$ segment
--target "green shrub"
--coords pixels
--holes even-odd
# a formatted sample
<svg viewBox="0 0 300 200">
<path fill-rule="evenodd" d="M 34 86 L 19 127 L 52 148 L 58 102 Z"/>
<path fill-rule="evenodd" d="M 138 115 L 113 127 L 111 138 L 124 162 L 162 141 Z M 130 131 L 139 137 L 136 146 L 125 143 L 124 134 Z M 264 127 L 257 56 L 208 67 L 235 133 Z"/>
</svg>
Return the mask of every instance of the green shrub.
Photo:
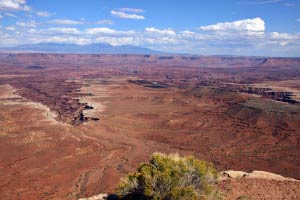
<svg viewBox="0 0 300 200">
<path fill-rule="evenodd" d="M 245 195 L 242 195 L 238 197 L 237 200 L 250 200 L 250 198 L 249 197 Z"/>
<path fill-rule="evenodd" d="M 167 155 L 159 153 L 154 153 L 151 158 L 149 163 L 143 164 L 140 165 L 135 173 L 131 173 L 122 179 L 118 187 L 118 194 L 122 197 L 134 193 L 139 193 L 156 200 L 187 200 L 210 199 L 219 199 L 219 194 L 215 187 L 214 187 L 217 181 L 217 173 L 214 166 L 204 161 L 198 160 L 193 156 L 185 157 L 180 157 L 176 154 Z"/>
</svg>

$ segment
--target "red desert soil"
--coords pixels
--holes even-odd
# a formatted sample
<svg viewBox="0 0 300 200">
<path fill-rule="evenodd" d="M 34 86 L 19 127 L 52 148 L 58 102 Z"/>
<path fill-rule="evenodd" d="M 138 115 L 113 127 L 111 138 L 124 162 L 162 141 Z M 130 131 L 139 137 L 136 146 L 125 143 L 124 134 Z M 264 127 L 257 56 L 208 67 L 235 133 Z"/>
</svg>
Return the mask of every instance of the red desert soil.
<svg viewBox="0 0 300 200">
<path fill-rule="evenodd" d="M 232 200 L 250 200 L 254 199 L 261 200 L 280 200 L 284 199 L 291 200 L 298 200 L 300 196 L 300 182 L 282 181 L 273 180 L 259 179 L 230 179 L 219 183 L 219 184 L 223 191 L 225 195 L 225 199 Z"/>
<path fill-rule="evenodd" d="M 257 58 L 189 57 L 176 56 L 172 57 L 140 55 L 74 55 L 52 54 L 0 54 L 0 199 L 76 199 L 114 191 L 120 177 L 135 169 L 140 162 L 146 161 L 154 151 L 169 153 L 177 152 L 183 155 L 191 154 L 214 163 L 219 170 L 233 169 L 246 171 L 257 170 L 269 171 L 285 176 L 300 179 L 300 105 L 297 99 L 291 99 L 292 94 L 253 88 L 255 84 L 275 81 L 300 80 L 300 59 Z M 233 198 L 243 193 L 246 182 L 232 181 L 230 184 L 242 191 L 231 194 Z M 267 182 L 269 188 L 283 187 L 284 183 Z M 296 191 L 299 186 L 292 184 Z"/>
</svg>

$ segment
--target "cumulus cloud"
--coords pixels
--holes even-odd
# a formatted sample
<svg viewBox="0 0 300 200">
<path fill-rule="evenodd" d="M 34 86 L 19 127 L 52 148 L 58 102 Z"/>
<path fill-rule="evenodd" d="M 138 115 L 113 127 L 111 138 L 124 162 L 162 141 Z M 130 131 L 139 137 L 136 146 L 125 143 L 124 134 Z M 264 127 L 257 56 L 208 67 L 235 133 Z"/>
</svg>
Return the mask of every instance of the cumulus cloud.
<svg viewBox="0 0 300 200">
<path fill-rule="evenodd" d="M 111 13 L 111 14 L 120 18 L 128 19 L 143 20 L 146 18 L 142 15 L 140 15 L 133 13 L 128 13 L 121 11 L 112 10 Z"/>
<path fill-rule="evenodd" d="M 49 23 L 57 24 L 68 25 L 77 25 L 86 24 L 82 21 L 73 20 L 65 19 L 57 19 L 49 21 Z"/>
<path fill-rule="evenodd" d="M 0 3 L 0 10 L 20 10 L 29 11 L 30 9 L 30 7 L 26 5 L 26 0 L 1 0 Z"/>
<path fill-rule="evenodd" d="M 293 46 L 298 45 L 298 49 L 299 48 L 300 42 L 300 33 L 296 34 L 283 33 L 273 32 L 272 33 L 268 33 L 266 36 L 266 41 L 264 41 L 268 44 L 275 45 L 283 47 L 284 46 L 289 46 L 289 45 Z"/>
<path fill-rule="evenodd" d="M 175 31 L 171 29 L 158 29 L 154 27 L 148 27 L 144 29 L 146 30 L 145 31 L 149 33 L 155 34 L 166 35 L 176 35 Z"/>
<path fill-rule="evenodd" d="M 258 17 L 259 18 L 248 19 L 235 21 L 233 22 L 229 22 L 219 23 L 211 25 L 204 26 L 200 26 L 200 29 L 206 31 L 243 31 L 260 32 L 264 32 L 265 30 L 265 23 L 262 19 Z"/>
<path fill-rule="evenodd" d="M 300 33 L 296 34 L 283 33 L 273 32 L 271 33 L 269 33 L 268 36 L 269 41 L 271 41 L 271 43 L 276 43 L 283 46 L 289 44 L 300 45 Z"/>
<path fill-rule="evenodd" d="M 264 28 L 259 29 L 247 28 L 233 28 L 227 25 L 223 28 L 213 29 L 215 31 L 208 31 L 174 30 L 170 28 L 164 28 L 148 27 L 143 30 L 121 30 L 104 27 L 98 27 L 86 28 L 70 26 L 63 27 L 59 26 L 44 28 L 39 27 L 37 22 L 33 21 L 27 22 L 19 22 L 12 28 L 4 27 L 0 28 L 0 46 L 7 46 L 14 43 L 22 44 L 27 43 L 50 42 L 85 44 L 98 42 L 105 43 L 109 43 L 113 45 L 134 45 L 151 48 L 156 50 L 168 52 L 174 52 L 200 54 L 224 54 L 247 55 L 260 55 L 299 56 L 300 48 L 300 33 L 287 33 L 273 32 L 269 33 L 264 31 Z"/>
</svg>

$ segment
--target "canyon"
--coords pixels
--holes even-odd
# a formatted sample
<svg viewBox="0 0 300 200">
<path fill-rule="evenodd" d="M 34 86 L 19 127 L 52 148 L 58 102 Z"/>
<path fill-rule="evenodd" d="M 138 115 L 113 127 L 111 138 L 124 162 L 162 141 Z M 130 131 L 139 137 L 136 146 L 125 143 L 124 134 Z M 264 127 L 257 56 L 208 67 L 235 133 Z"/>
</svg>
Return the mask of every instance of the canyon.
<svg viewBox="0 0 300 200">
<path fill-rule="evenodd" d="M 219 171 L 234 169 L 244 171 L 262 170 L 300 180 L 300 58 L 239 57 L 229 56 L 152 55 L 67 54 L 33 53 L 0 53 L 0 196 L 4 199 L 76 199 L 89 197 L 102 193 L 110 193 L 114 191 L 121 177 L 135 170 L 139 163 L 147 161 L 153 152 L 173 153 L 177 152 L 181 155 L 194 155 L 198 158 L 212 162 Z M 246 183 L 253 184 L 256 180 L 249 180 L 242 182 L 232 180 L 232 186 L 247 188 Z M 299 183 L 287 183 L 293 188 L 299 189 Z"/>
</svg>

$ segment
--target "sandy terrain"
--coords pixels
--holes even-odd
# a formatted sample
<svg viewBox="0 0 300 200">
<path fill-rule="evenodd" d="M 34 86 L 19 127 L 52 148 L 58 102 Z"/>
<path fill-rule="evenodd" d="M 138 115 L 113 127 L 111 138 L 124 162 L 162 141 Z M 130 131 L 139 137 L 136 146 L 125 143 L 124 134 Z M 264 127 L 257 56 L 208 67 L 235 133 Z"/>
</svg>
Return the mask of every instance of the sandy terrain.
<svg viewBox="0 0 300 200">
<path fill-rule="evenodd" d="M 85 55 L 10 54 L 2 56 L 0 76 L 0 197 L 7 200 L 26 199 L 78 199 L 105 193 L 113 192 L 120 178 L 129 172 L 135 170 L 139 163 L 146 161 L 153 152 L 177 153 L 184 155 L 194 154 L 198 158 L 213 162 L 219 171 L 231 169 L 245 171 L 262 170 L 297 179 L 300 179 L 300 134 L 300 105 L 287 102 L 283 103 L 277 97 L 259 97 L 242 90 L 245 84 L 258 84 L 257 80 L 275 80 L 300 78 L 300 72 L 297 59 L 285 60 L 272 59 L 268 60 L 241 58 L 232 59 L 226 58 L 185 58 L 181 57 L 169 58 L 138 56 Z M 262 199 L 269 189 L 275 193 L 281 188 L 288 188 L 277 194 L 293 198 L 300 192 L 298 183 L 273 180 L 237 179 L 224 181 L 229 188 L 238 188 L 234 190 L 225 189 L 229 199 L 235 199 L 243 195 L 254 195 L 252 199 Z M 37 69 L 27 68 L 33 64 L 43 66 Z M 254 193 L 256 185 L 262 185 L 267 187 L 259 187 L 259 193 Z M 235 83 L 240 85 L 230 87 L 222 83 Z M 279 63 L 288 63 L 282 68 Z M 240 66 L 240 62 L 245 62 L 245 66 Z M 250 68 L 254 64 L 260 68 Z"/>
</svg>

